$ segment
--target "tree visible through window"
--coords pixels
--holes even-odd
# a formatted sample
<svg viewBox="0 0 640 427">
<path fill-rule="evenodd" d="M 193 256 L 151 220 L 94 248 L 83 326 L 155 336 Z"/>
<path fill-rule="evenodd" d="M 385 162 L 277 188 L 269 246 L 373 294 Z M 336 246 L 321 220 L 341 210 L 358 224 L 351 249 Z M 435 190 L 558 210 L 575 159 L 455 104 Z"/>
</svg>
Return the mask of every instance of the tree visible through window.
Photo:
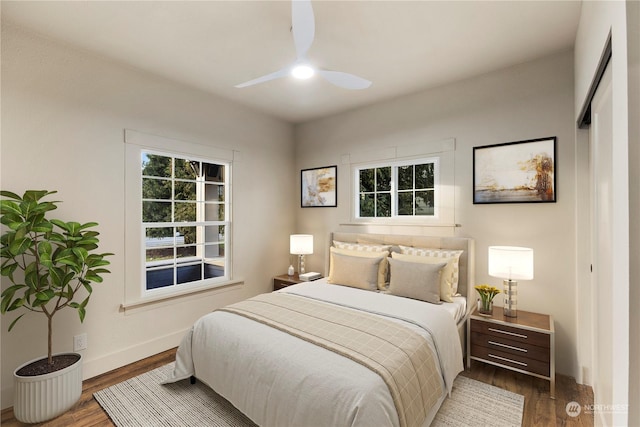
<svg viewBox="0 0 640 427">
<path fill-rule="evenodd" d="M 226 265 L 225 246 L 229 223 L 227 198 L 226 165 L 222 164 L 143 151 L 141 161 L 142 187 L 142 219 L 145 254 L 146 290 L 193 283 L 218 278 L 225 278 Z"/>
<path fill-rule="evenodd" d="M 435 216 L 437 211 L 436 202 L 436 189 L 438 169 L 437 159 L 425 159 L 417 162 L 394 162 L 387 165 L 371 167 L 360 167 L 355 170 L 358 191 L 355 210 L 357 218 L 373 218 L 416 217 Z"/>
</svg>

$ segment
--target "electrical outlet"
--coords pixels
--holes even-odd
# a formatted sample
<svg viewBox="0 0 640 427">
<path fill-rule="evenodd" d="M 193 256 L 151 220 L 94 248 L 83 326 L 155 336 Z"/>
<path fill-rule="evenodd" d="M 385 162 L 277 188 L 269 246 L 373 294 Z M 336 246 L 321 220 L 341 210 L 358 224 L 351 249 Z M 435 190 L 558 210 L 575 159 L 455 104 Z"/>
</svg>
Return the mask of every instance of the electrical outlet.
<svg viewBox="0 0 640 427">
<path fill-rule="evenodd" d="M 74 351 L 79 351 L 87 349 L 87 335 L 88 334 L 84 333 L 79 335 L 74 336 Z"/>
</svg>

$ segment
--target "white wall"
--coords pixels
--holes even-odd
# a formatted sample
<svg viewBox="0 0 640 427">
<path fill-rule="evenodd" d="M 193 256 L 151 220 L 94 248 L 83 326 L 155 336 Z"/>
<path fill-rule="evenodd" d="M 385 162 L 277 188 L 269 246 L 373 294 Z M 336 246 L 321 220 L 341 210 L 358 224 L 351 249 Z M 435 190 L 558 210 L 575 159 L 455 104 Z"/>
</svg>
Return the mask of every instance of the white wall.
<svg viewBox="0 0 640 427">
<path fill-rule="evenodd" d="M 332 230 L 352 230 L 424 234 L 447 233 L 473 237 L 476 242 L 476 282 L 501 286 L 501 281 L 487 275 L 487 246 L 496 244 L 528 246 L 535 250 L 535 280 L 520 283 L 518 309 L 552 314 L 555 318 L 557 372 L 578 376 L 576 345 L 575 305 L 576 271 L 575 217 L 576 203 L 575 135 L 572 52 L 565 52 L 536 61 L 438 88 L 406 96 L 336 116 L 296 126 L 296 161 L 298 169 L 334 164 L 338 164 L 338 208 L 297 209 L 297 231 L 314 233 L 320 249 Z M 356 227 L 348 225 L 350 218 L 350 172 L 348 166 L 341 164 L 341 155 L 356 151 L 402 145 L 427 144 L 440 141 L 455 137 L 455 219 L 462 227 L 454 229 L 419 227 Z M 557 203 L 493 205 L 472 205 L 472 147 L 557 135 Z M 317 251 L 307 259 L 312 270 L 323 271 L 325 253 Z"/>
<path fill-rule="evenodd" d="M 102 251 L 115 253 L 105 283 L 95 286 L 84 324 L 80 324 L 75 311 L 60 312 L 55 319 L 54 351 L 72 351 L 72 336 L 82 332 L 89 334 L 84 369 L 85 379 L 177 345 L 184 332 L 201 315 L 216 308 L 271 289 L 271 278 L 285 270 L 288 264 L 288 236 L 293 230 L 296 201 L 293 136 L 291 125 L 231 104 L 224 100 L 62 45 L 47 41 L 2 23 L 2 157 L 1 170 L 2 188 L 19 193 L 26 189 L 58 189 L 56 199 L 64 201 L 55 214 L 65 220 L 96 221 L 100 224 Z M 124 315 L 119 309 L 124 297 L 124 262 L 127 252 L 124 242 L 124 128 L 240 152 L 241 160 L 233 164 L 233 210 L 234 272 L 244 283 L 164 304 L 153 305 Z M 14 316 L 6 315 L 1 335 L 2 380 L 2 408 L 12 405 L 12 372 L 20 364 L 46 353 L 46 325 L 44 316 L 29 314 L 9 334 L 5 329 Z"/>
<path fill-rule="evenodd" d="M 608 309 L 614 315 L 609 319 L 599 319 L 610 332 L 615 345 L 611 352 L 611 367 L 599 366 L 599 362 L 594 355 L 588 355 L 583 360 L 593 372 L 594 397 L 596 405 L 624 405 L 638 402 L 638 387 L 629 388 L 630 377 L 637 382 L 640 375 L 637 357 L 639 350 L 637 344 L 630 349 L 630 342 L 636 342 L 640 333 L 638 314 L 630 293 L 630 266 L 638 263 L 638 249 L 635 242 L 631 253 L 629 248 L 630 240 L 629 220 L 631 207 L 631 218 L 637 218 L 637 198 L 630 198 L 629 188 L 629 170 L 637 169 L 637 164 L 630 158 L 629 123 L 637 123 L 637 95 L 635 108 L 629 106 L 629 88 L 628 37 L 633 38 L 627 28 L 627 7 L 634 2 L 614 1 L 590 1 L 583 3 L 575 47 L 575 115 L 576 119 L 585 102 L 609 33 L 612 37 L 612 57 L 610 65 L 612 76 L 613 130 L 612 164 L 614 172 L 612 189 L 613 205 L 612 231 L 613 241 L 611 257 L 614 269 L 613 284 L 616 296 L 613 300 L 613 306 Z M 631 418 L 626 411 L 599 411 L 595 418 L 597 425 L 631 425 L 640 423 L 637 407 Z M 578 314 L 578 332 L 581 337 L 593 337 L 590 320 L 595 313 L 590 310 L 581 310 Z M 598 370 L 614 372 L 612 378 L 597 378 Z M 598 311 L 598 301 L 590 301 L 588 305 Z M 635 397 L 629 395 L 629 390 L 635 390 Z M 632 20 L 637 25 L 637 15 Z M 637 177 L 637 172 L 633 172 L 633 176 Z M 599 343 L 590 343 L 595 347 Z M 634 48 L 639 48 L 636 41 Z"/>
</svg>

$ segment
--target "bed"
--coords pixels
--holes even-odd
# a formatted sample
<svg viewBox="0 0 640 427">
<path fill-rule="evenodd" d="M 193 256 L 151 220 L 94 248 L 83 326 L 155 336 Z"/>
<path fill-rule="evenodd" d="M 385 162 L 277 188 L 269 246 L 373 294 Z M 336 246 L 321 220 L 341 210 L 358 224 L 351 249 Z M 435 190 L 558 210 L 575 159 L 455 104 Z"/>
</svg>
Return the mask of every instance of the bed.
<svg viewBox="0 0 640 427">
<path fill-rule="evenodd" d="M 207 384 L 260 426 L 428 426 L 451 388 L 455 377 L 463 370 L 464 325 L 473 305 L 473 270 L 474 248 L 472 239 L 371 234 L 331 233 L 325 278 L 292 286 L 219 309 L 199 319 L 181 341 L 176 357 L 176 367 L 166 383 L 193 377 Z M 448 295 L 449 302 L 425 302 L 434 297 L 436 286 L 422 284 L 426 280 L 437 280 L 438 295 L 445 290 L 445 272 L 447 278 L 456 276 L 457 291 Z"/>
</svg>

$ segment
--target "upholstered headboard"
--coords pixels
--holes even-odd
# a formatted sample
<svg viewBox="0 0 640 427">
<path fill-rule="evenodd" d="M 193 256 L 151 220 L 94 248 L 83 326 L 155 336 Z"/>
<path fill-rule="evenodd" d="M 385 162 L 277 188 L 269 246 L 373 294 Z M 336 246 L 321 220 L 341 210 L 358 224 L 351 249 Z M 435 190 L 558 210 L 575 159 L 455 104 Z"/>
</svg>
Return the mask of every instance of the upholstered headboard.
<svg viewBox="0 0 640 427">
<path fill-rule="evenodd" d="M 476 304 L 476 297 L 474 289 L 475 263 L 474 240 L 469 238 L 447 237 L 417 236 L 384 234 L 348 233 L 340 232 L 334 232 L 330 234 L 329 246 L 332 246 L 334 240 L 345 242 L 393 245 L 399 245 L 426 248 L 458 250 L 464 251 L 460 257 L 459 264 L 459 277 L 458 292 L 467 297 L 467 311 L 470 312 Z M 326 275 L 328 275 L 328 269 L 329 257 L 327 253 L 326 260 Z"/>
</svg>

